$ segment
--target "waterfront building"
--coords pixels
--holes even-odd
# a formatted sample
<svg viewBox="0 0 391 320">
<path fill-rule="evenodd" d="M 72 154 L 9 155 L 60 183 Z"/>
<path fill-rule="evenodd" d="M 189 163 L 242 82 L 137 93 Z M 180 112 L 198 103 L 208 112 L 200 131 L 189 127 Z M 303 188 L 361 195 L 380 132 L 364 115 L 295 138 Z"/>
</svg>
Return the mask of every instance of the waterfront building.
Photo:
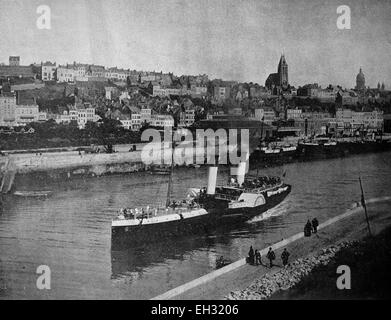
<svg viewBox="0 0 391 320">
<path fill-rule="evenodd" d="M 349 109 L 343 108 L 345 109 L 339 108 L 336 112 L 336 121 L 344 124 L 344 132 L 348 134 L 353 134 L 359 130 L 364 130 L 373 131 L 382 130 L 384 126 L 384 118 L 383 111 L 376 110 L 369 112 L 356 112 Z"/>
<path fill-rule="evenodd" d="M 264 108 L 256 108 L 254 111 L 254 118 L 259 121 L 262 121 L 267 124 L 270 125 L 276 120 L 276 115 L 275 111 L 271 108 L 266 107 Z"/>
</svg>

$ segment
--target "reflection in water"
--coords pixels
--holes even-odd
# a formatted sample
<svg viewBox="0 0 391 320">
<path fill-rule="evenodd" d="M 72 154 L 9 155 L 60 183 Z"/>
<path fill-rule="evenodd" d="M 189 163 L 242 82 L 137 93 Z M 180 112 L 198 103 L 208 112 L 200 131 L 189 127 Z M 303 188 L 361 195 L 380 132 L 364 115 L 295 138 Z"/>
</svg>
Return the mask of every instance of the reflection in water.
<svg viewBox="0 0 391 320">
<path fill-rule="evenodd" d="M 260 174 L 280 174 L 286 169 L 286 182 L 293 186 L 291 194 L 278 206 L 266 213 L 270 218 L 261 221 L 258 216 L 233 230 L 224 230 L 205 236 L 185 237 L 135 248 L 130 244 L 125 248 L 111 248 L 111 221 L 120 207 L 164 204 L 167 187 L 167 177 L 141 173 L 93 178 L 76 178 L 54 182 L 27 176 L 19 176 L 16 180 L 17 190 L 50 190 L 54 193 L 46 199 L 39 199 L 8 196 L 4 197 L 0 209 L 0 298 L 46 298 L 71 299 L 88 298 L 133 299 L 150 298 L 200 276 L 215 269 L 216 258 L 222 256 L 233 261 L 246 256 L 249 247 L 262 248 L 300 231 L 309 217 L 316 217 L 321 222 L 346 210 L 352 203 L 360 200 L 358 176 L 362 177 L 367 198 L 390 195 L 391 185 L 391 165 L 388 160 L 391 153 L 383 153 L 307 163 L 293 163 L 284 167 L 260 170 Z M 180 199 L 185 196 L 188 188 L 206 186 L 207 168 L 189 169 L 175 169 L 173 191 L 174 197 Z M 45 292 L 36 289 L 36 267 L 42 264 L 50 266 L 52 273 L 52 290 Z M 219 176 L 220 184 L 227 181 L 228 169 L 224 167 Z"/>
</svg>

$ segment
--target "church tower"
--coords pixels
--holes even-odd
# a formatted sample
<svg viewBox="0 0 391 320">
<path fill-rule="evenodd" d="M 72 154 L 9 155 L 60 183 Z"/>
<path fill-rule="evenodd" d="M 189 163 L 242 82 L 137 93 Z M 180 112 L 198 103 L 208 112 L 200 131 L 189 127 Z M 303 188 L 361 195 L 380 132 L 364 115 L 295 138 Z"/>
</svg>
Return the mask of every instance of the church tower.
<svg viewBox="0 0 391 320">
<path fill-rule="evenodd" d="M 360 68 L 358 75 L 357 73 L 356 82 L 356 90 L 363 91 L 365 90 L 365 77 L 362 71 L 362 68 Z"/>
<path fill-rule="evenodd" d="M 282 88 L 286 88 L 288 85 L 288 65 L 285 58 L 284 54 L 282 54 L 278 65 L 278 72 L 279 84 Z"/>
</svg>

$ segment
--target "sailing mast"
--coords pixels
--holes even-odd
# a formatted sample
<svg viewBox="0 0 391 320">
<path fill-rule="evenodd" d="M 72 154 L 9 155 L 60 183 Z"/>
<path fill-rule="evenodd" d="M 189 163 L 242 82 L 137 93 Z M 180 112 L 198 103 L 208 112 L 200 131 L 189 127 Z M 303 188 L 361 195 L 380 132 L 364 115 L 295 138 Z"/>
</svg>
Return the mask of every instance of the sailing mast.
<svg viewBox="0 0 391 320">
<path fill-rule="evenodd" d="M 171 154 L 171 163 L 169 179 L 168 187 L 167 192 L 166 203 L 166 207 L 167 209 L 170 205 L 171 199 L 172 179 L 174 164 L 174 151 L 175 143 L 176 142 L 172 141 Z"/>
</svg>

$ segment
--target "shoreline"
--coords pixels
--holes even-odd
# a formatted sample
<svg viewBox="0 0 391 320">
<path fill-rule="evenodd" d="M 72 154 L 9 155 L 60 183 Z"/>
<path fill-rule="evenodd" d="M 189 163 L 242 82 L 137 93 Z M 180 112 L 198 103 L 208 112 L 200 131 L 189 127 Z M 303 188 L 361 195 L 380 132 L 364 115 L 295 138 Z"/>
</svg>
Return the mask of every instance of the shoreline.
<svg viewBox="0 0 391 320">
<path fill-rule="evenodd" d="M 271 268 L 263 266 L 253 266 L 245 263 L 244 258 L 227 266 L 212 272 L 200 278 L 191 281 L 181 286 L 172 289 L 153 298 L 155 300 L 171 299 L 182 300 L 224 300 L 231 292 L 243 290 L 250 286 L 254 281 L 269 273 L 273 274 L 281 270 L 280 259 L 276 260 L 277 264 Z M 295 235 L 290 238 L 297 238 L 287 246 L 288 250 L 291 254 L 290 261 L 292 261 L 313 255 L 321 249 L 333 245 L 337 245 L 345 241 L 355 241 L 363 238 L 367 231 L 366 223 L 362 207 L 355 207 L 349 209 L 343 214 L 328 220 L 320 225 L 317 235 L 306 238 L 300 233 L 301 236 Z M 369 199 L 367 203 L 372 231 L 376 235 L 388 226 L 391 226 L 391 216 L 389 211 L 390 203 L 390 197 L 375 199 Z M 276 248 L 276 244 L 272 246 L 276 254 L 276 257 L 280 257 L 281 249 L 286 246 L 286 243 Z M 264 252 L 261 252 L 262 256 L 262 260 L 265 264 L 265 259 Z M 334 223 L 341 220 L 341 223 Z"/>
</svg>

